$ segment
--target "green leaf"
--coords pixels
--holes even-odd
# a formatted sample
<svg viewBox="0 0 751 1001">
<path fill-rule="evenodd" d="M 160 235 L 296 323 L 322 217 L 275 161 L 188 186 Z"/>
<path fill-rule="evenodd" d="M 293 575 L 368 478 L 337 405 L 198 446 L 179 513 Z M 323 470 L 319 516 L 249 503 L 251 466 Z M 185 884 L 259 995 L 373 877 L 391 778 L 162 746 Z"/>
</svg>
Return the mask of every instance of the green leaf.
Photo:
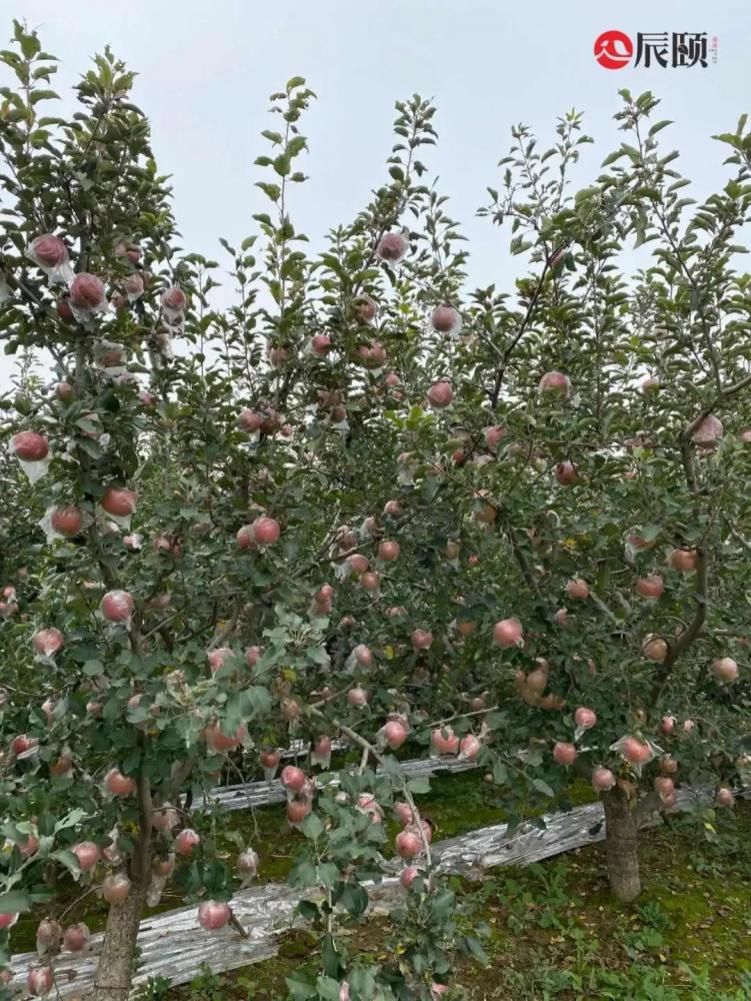
<svg viewBox="0 0 751 1001">
<path fill-rule="evenodd" d="M 317 840 L 323 832 L 323 823 L 320 817 L 315 813 L 310 813 L 303 821 L 302 823 L 298 825 L 300 829 L 306 837 L 312 840 Z"/>
<path fill-rule="evenodd" d="M 651 126 L 648 132 L 648 136 L 651 137 L 655 135 L 660 131 L 669 125 L 674 123 L 669 120 L 661 120 Z"/>
<path fill-rule="evenodd" d="M 553 790 L 544 780 L 538 778 L 533 781 L 533 786 L 537 791 L 550 798 L 554 798 L 555 794 Z"/>
<path fill-rule="evenodd" d="M 0 895 L 0 914 L 15 913 L 21 913 L 29 911 L 32 905 L 32 901 L 28 894 L 22 891 L 11 891 Z"/>
<path fill-rule="evenodd" d="M 419 777 L 410 780 L 407 784 L 407 787 L 412 794 L 417 795 L 422 795 L 430 793 L 430 783 L 427 777 Z"/>
</svg>

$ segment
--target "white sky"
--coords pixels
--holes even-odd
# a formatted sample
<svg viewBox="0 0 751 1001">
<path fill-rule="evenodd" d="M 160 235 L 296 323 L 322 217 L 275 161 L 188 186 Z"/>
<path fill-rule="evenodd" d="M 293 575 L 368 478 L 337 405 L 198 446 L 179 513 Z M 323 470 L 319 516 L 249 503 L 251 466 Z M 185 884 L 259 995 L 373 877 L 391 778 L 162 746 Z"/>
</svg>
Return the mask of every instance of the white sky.
<svg viewBox="0 0 751 1001">
<path fill-rule="evenodd" d="M 17 0 L 0 29 L 8 37 L 13 14 L 39 29 L 43 46 L 62 60 L 55 87 L 65 97 L 92 55 L 107 43 L 139 73 L 134 98 L 152 119 L 154 149 L 162 172 L 173 174 L 176 213 L 186 247 L 221 259 L 218 235 L 237 243 L 255 229 L 250 213 L 261 210 L 265 198 L 251 183 L 260 176 L 252 161 L 264 150 L 259 130 L 272 127 L 267 97 L 293 75 L 303 75 L 319 96 L 302 127 L 312 149 L 301 167 L 312 179 L 294 190 L 292 212 L 297 228 L 309 234 L 315 247 L 329 226 L 349 220 L 385 175 L 384 160 L 390 149 L 394 101 L 417 92 L 436 101 L 439 146 L 424 156 L 451 198 L 448 209 L 471 239 L 470 284 L 510 285 L 518 265 L 507 254 L 507 232 L 473 216 L 477 207 L 487 200 L 485 186 L 499 184 L 498 159 L 508 151 L 510 125 L 524 121 L 544 139 L 552 138 L 556 117 L 573 106 L 585 113 L 585 129 L 597 143 L 583 148 L 582 185 L 620 140 L 611 116 L 619 106 L 618 87 L 628 87 L 635 93 L 650 89 L 663 99 L 660 116 L 677 122 L 661 136 L 683 153 L 677 167 L 696 180 L 695 196 L 702 197 L 724 182 L 723 149 L 709 138 L 712 133 L 733 130 L 739 113 L 751 110 L 751 4 L 744 0 L 711 4 L 705 0 L 631 0 L 618 8 L 589 0 L 538 0 L 524 4 L 490 0 L 240 0 L 129 0 L 125 3 L 84 0 Z M 635 38 L 637 32 L 705 31 L 719 37 L 718 62 L 705 69 L 601 69 L 591 51 L 597 34 L 616 27 Z M 6 384 L 12 363 L 0 355 L 0 386 Z"/>
</svg>

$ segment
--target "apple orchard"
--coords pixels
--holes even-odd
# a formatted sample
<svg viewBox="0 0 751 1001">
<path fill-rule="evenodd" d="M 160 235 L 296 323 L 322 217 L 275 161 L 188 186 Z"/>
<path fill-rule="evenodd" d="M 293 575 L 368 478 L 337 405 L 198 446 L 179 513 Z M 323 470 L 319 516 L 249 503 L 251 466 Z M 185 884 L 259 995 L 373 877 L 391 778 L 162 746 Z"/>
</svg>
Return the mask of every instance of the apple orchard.
<svg viewBox="0 0 751 1001">
<path fill-rule="evenodd" d="M 751 139 L 744 119 L 710 146 L 726 155 L 727 184 L 700 204 L 689 198 L 652 95 L 621 94 L 622 145 L 599 166 L 575 112 L 559 120 L 549 149 L 520 125 L 480 214 L 507 231 L 524 276 L 511 289 L 471 288 L 465 243 L 423 160 L 436 140 L 434 108 L 417 96 L 399 104 L 383 184 L 353 222 L 334 227 L 316 252 L 294 224 L 295 196 L 305 177 L 303 116 L 314 95 L 298 77 L 274 95 L 257 176 L 268 205 L 238 248 L 223 240 L 221 263 L 182 248 L 167 181 L 152 158 L 148 120 L 129 98 L 133 75 L 107 49 L 79 81 L 76 114 L 60 119 L 51 82 L 56 63 L 33 34 L 16 24 L 12 47 L 0 55 L 10 85 L 1 89 L 2 230 L 0 340 L 18 364 L 14 386 L 0 398 L 0 650 L 2 654 L 0 805 L 5 846 L 0 863 L 0 939 L 9 983 L 16 920 L 34 916 L 39 960 L 20 973 L 35 996 L 53 991 L 60 957 L 88 948 L 90 929 L 65 919 L 72 902 L 87 893 L 109 905 L 95 982 L 97 999 L 124 999 L 134 974 L 138 923 L 166 892 L 195 907 L 205 935 L 244 934 L 231 903 L 271 846 L 251 837 L 230 859 L 215 846 L 224 815 L 210 806 L 218 785 L 280 775 L 288 797 L 278 820 L 299 830 L 299 853 L 290 878 L 300 892 L 300 913 L 321 936 L 322 970 L 314 983 L 290 982 L 290 997 L 387 1001 L 452 997 L 456 955 L 482 948 L 457 925 L 455 896 L 432 866 L 432 827 L 419 813 L 424 780 L 409 780 L 398 762 L 426 755 L 457 755 L 477 764 L 476 781 L 493 783 L 510 822 L 569 806 L 573 783 L 588 783 L 604 805 L 609 886 L 622 902 L 639 895 L 638 831 L 645 819 L 674 809 L 679 787 L 705 788 L 704 824 L 747 782 L 750 747 L 748 667 L 751 434 L 751 297 L 739 247 L 751 204 Z M 402 859 L 403 898 L 389 921 L 387 960 L 369 966 L 350 958 L 342 932 L 363 918 L 367 892 L 390 855 Z M 624 273 L 623 258 L 637 245 L 642 268 Z M 296 740 L 306 748 L 292 765 L 279 756 Z M 384 818 L 396 814 L 402 830 L 387 840 Z M 221 283 L 231 304 L 218 310 L 212 290 Z M 575 191 L 571 171 L 591 184 Z"/>
</svg>

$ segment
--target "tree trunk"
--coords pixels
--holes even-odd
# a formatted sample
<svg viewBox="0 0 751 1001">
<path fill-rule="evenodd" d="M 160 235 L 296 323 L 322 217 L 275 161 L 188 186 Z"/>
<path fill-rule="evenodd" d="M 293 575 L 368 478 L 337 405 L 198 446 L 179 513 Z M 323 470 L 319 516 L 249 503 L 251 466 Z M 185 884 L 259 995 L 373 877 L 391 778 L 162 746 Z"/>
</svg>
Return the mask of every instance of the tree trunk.
<svg viewBox="0 0 751 1001">
<path fill-rule="evenodd" d="M 635 900 L 641 892 L 638 852 L 638 823 L 636 814 L 632 804 L 622 790 L 616 788 L 602 795 L 606 821 L 606 852 L 608 875 L 611 890 L 618 901 L 625 903 Z"/>
<path fill-rule="evenodd" d="M 152 849 L 151 841 L 152 827 L 152 805 L 150 785 L 146 776 L 141 774 L 137 782 L 137 797 L 139 809 L 140 834 L 130 868 L 131 887 L 127 899 L 121 904 L 111 905 L 108 914 L 103 942 L 94 979 L 94 1001 L 127 1001 L 135 971 L 136 947 L 139 927 L 144 908 L 151 875 Z"/>
<path fill-rule="evenodd" d="M 127 1001 L 131 988 L 131 983 L 135 970 L 136 943 L 139 927 L 145 904 L 147 881 L 134 879 L 128 896 L 124 903 L 111 905 L 108 914 L 103 943 L 94 980 L 94 1001 Z"/>
</svg>

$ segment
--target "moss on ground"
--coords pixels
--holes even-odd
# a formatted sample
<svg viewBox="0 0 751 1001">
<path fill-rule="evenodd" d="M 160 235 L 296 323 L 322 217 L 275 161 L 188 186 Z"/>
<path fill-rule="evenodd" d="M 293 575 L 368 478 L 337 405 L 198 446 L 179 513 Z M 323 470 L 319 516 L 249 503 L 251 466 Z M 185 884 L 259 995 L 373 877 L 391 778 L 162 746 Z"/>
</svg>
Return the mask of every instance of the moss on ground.
<svg viewBox="0 0 751 1001">
<path fill-rule="evenodd" d="M 703 817 L 678 816 L 671 821 L 671 827 L 644 833 L 640 849 L 645 890 L 635 906 L 619 907 L 608 894 L 602 845 L 589 846 L 552 861 L 523 869 L 503 868 L 487 874 L 479 883 L 454 881 L 463 899 L 489 928 L 486 949 L 491 965 L 463 964 L 457 974 L 469 1001 L 523 1001 L 611 999 L 627 1001 L 751 1001 L 751 804 L 740 802 L 736 810 L 717 819 L 715 833 Z M 170 991 L 165 983 L 152 985 L 150 995 L 169 993 L 171 1001 L 275 1001 L 286 997 L 285 978 L 301 968 L 315 972 L 319 967 L 318 940 L 303 931 L 284 935 L 277 958 L 220 977 L 202 972 L 191 985 Z M 484 782 L 480 771 L 433 776 L 430 793 L 419 797 L 421 811 L 435 823 L 437 839 L 449 838 L 507 819 L 501 790 Z M 281 805 L 250 811 L 240 811 L 222 819 L 231 834 L 218 837 L 219 850 L 236 853 L 232 831 L 248 842 L 272 847 L 262 851 L 258 881 L 283 881 L 304 838 L 287 825 Z M 349 953 L 382 962 L 386 925 L 372 917 L 346 932 Z M 86 920 L 93 931 L 102 928 L 106 909 L 91 895 L 71 910 L 65 921 Z M 31 950 L 39 914 L 22 918 L 13 930 L 13 951 Z M 567 800 L 547 801 L 549 811 L 590 801 L 594 795 L 587 783 L 578 783 Z M 155 913 L 181 905 L 177 896 L 165 896 Z M 540 800 L 528 804 L 527 816 L 541 810 Z M 69 899 L 73 900 L 77 889 L 71 883 Z"/>
<path fill-rule="evenodd" d="M 671 830 L 662 828 L 643 834 L 641 852 L 644 892 L 635 905 L 621 906 L 610 898 L 606 884 L 603 845 L 586 846 L 557 860 L 522 869 L 506 868 L 489 873 L 478 883 L 455 880 L 458 892 L 490 930 L 485 945 L 490 965 L 460 964 L 458 980 L 468 1001 L 590 1001 L 597 998 L 635 1001 L 751 1001 L 751 805 L 742 802 L 734 813 L 718 819 L 715 841 L 703 840 L 704 825 L 696 818 L 682 817 L 672 821 Z M 280 1001 L 286 997 L 285 978 L 303 968 L 313 973 L 319 969 L 318 942 L 310 934 L 297 932 L 283 936 L 278 958 L 226 975 L 200 974 L 192 984 L 169 992 L 174 1001 Z M 350 954 L 381 962 L 386 925 L 371 917 L 346 935 Z M 458 781 L 453 798 L 440 779 L 434 786 L 435 808 L 444 796 L 459 802 L 446 810 L 446 837 L 464 802 Z"/>
</svg>

